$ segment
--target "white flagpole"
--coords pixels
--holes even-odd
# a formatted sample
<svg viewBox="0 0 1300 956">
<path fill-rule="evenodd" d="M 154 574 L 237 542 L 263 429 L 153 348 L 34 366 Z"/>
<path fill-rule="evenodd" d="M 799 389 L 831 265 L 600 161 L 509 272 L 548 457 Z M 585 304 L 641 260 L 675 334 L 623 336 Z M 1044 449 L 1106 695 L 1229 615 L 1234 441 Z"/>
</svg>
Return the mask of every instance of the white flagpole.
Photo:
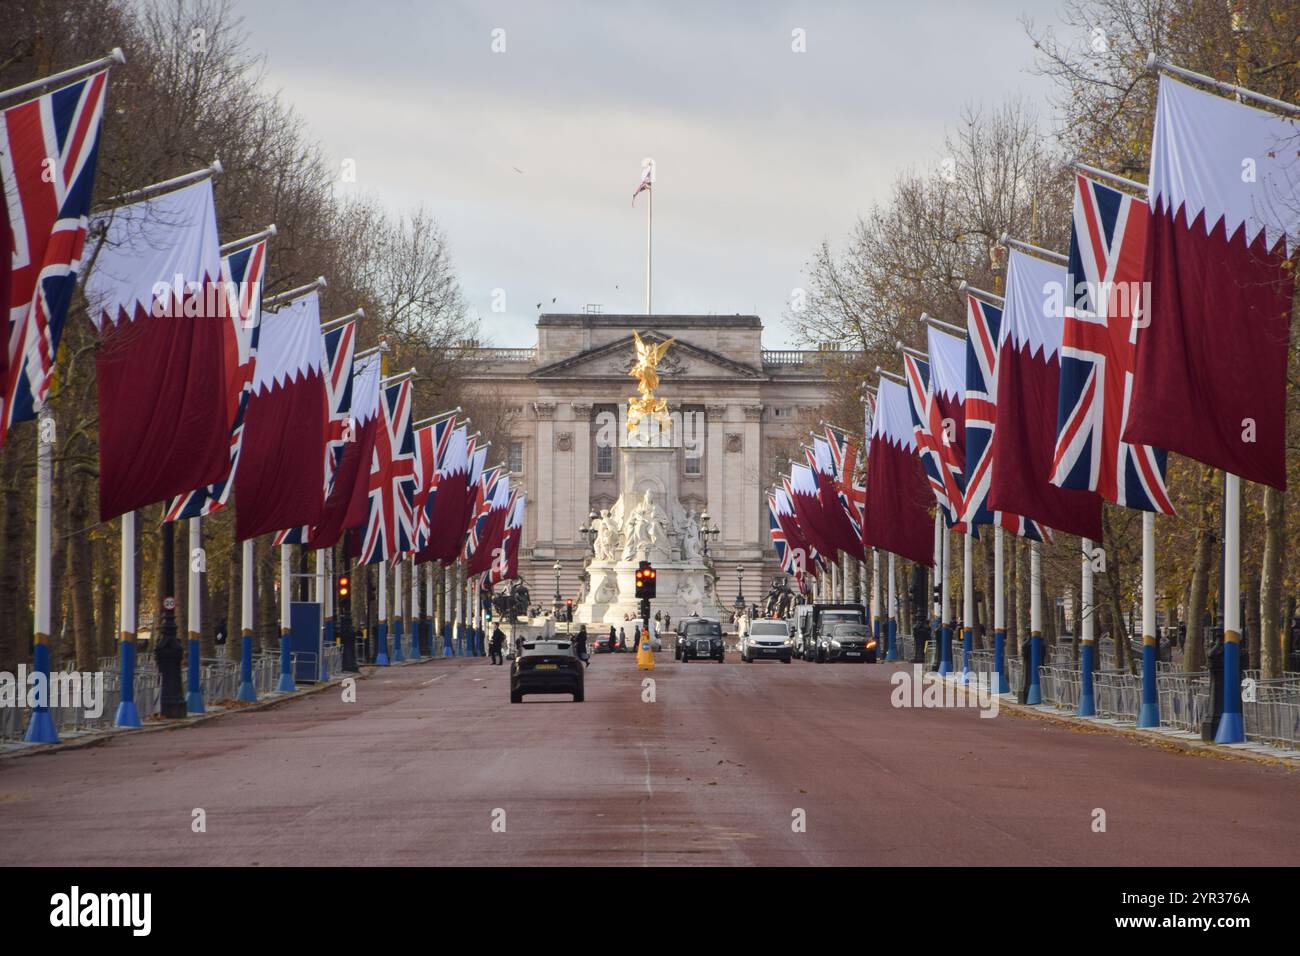
<svg viewBox="0 0 1300 956">
<path fill-rule="evenodd" d="M 1077 629 L 1080 636 L 1080 648 L 1081 691 L 1077 712 L 1078 716 L 1091 717 L 1096 715 L 1093 677 L 1095 646 L 1094 582 L 1092 560 L 1092 541 L 1086 538 L 1081 540 L 1082 559 L 1081 597 Z"/>
<path fill-rule="evenodd" d="M 320 624 L 318 628 L 317 642 L 318 648 L 318 670 L 320 681 L 329 680 L 325 658 L 325 627 L 328 616 L 328 602 L 326 582 L 326 549 L 315 549 L 314 554 L 315 573 L 314 577 L 315 591 L 315 600 L 320 610 Z"/>
<path fill-rule="evenodd" d="M 1245 741 L 1240 682 L 1241 609 L 1240 602 L 1240 477 L 1225 472 L 1223 605 L 1224 611 L 1223 680 L 1223 711 L 1215 738 L 1216 743 L 1241 743 Z"/>
<path fill-rule="evenodd" d="M 120 629 L 119 660 L 121 672 L 120 685 L 120 700 L 115 719 L 115 727 L 137 727 L 141 726 L 134 695 L 136 618 L 136 578 L 135 573 L 136 513 L 132 511 L 122 515 L 121 524 L 120 575 Z"/>
<path fill-rule="evenodd" d="M 425 564 L 425 587 L 426 615 L 428 622 L 430 642 L 429 649 L 429 657 L 438 657 L 437 622 L 435 616 L 435 603 L 434 563 L 430 562 Z"/>
<path fill-rule="evenodd" d="M 187 711 L 191 714 L 200 714 L 205 712 L 201 673 L 201 594 L 202 566 L 206 559 L 202 556 L 202 517 L 191 517 L 188 522 L 189 552 L 188 591 L 187 598 L 188 676 Z"/>
<path fill-rule="evenodd" d="M 290 631 L 292 574 L 290 546 L 282 543 L 280 558 L 280 595 L 281 671 L 277 689 L 281 692 L 293 692 L 296 688 L 292 667 Z"/>
<path fill-rule="evenodd" d="M 391 662 L 387 651 L 388 643 L 387 576 L 387 569 L 385 561 L 378 562 L 377 621 L 378 648 L 375 663 L 379 666 L 388 666 Z"/>
<path fill-rule="evenodd" d="M 420 644 L 418 631 L 419 623 L 419 601 L 420 595 L 418 574 L 413 555 L 409 558 L 410 566 L 410 605 L 408 618 L 409 624 L 408 628 L 411 644 L 411 651 L 410 658 L 414 660 L 420 657 Z"/>
<path fill-rule="evenodd" d="M 402 594 L 402 561 L 393 562 L 393 626 L 391 630 L 393 648 L 392 661 L 397 662 L 402 662 L 406 659 L 402 644 L 403 607 Z M 387 558 L 384 565 L 388 564 Z"/>
<path fill-rule="evenodd" d="M 446 630 L 443 639 L 443 656 L 451 656 L 453 652 L 451 641 L 452 637 L 454 605 L 452 587 L 452 567 L 444 566 L 442 570 L 443 596 L 443 625 Z"/>
<path fill-rule="evenodd" d="M 1031 543 L 1030 566 L 1031 610 L 1030 617 L 1031 640 L 1030 683 L 1026 703 L 1033 704 L 1041 704 L 1041 691 L 1038 670 L 1042 657 L 1042 617 L 1041 594 L 1041 559 L 1039 542 L 1035 541 Z M 1119 639 L 1124 639 L 1122 634 Z"/>
<path fill-rule="evenodd" d="M 1142 601 L 1143 672 L 1141 703 L 1136 727 L 1160 727 L 1159 703 L 1156 677 L 1158 650 L 1158 639 L 1156 634 L 1155 583 L 1155 513 L 1143 512 Z"/>
<path fill-rule="evenodd" d="M 647 206 L 647 241 L 646 264 L 646 316 L 652 315 L 652 238 L 653 204 L 653 175 L 650 188 L 646 190 L 649 195 Z"/>
<path fill-rule="evenodd" d="M 33 743 L 58 743 L 59 739 L 48 707 L 51 664 L 49 641 L 51 626 L 51 589 L 52 453 L 55 440 L 55 422 L 47 409 L 40 415 L 37 459 L 36 533 L 34 617 L 34 670 L 45 674 L 45 700 L 39 699 L 33 711 L 23 740 Z"/>
<path fill-rule="evenodd" d="M 995 653 L 995 687 L 994 692 L 999 694 L 1008 692 L 1010 688 L 1005 676 L 1006 630 L 1005 621 L 1005 580 L 1004 557 L 1004 529 L 999 525 L 995 527 L 994 548 L 994 617 Z"/>
<path fill-rule="evenodd" d="M 961 680 L 966 683 L 970 678 L 970 668 L 973 645 L 974 602 L 973 583 L 973 537 L 967 532 L 963 537 L 964 550 L 963 559 L 963 627 L 962 631 L 963 651 L 963 664 L 961 674 Z"/>
<path fill-rule="evenodd" d="M 896 578 L 896 559 L 893 552 L 887 552 L 887 613 L 888 617 L 887 624 L 887 640 L 891 646 L 896 647 L 897 637 L 897 611 Z"/>
</svg>

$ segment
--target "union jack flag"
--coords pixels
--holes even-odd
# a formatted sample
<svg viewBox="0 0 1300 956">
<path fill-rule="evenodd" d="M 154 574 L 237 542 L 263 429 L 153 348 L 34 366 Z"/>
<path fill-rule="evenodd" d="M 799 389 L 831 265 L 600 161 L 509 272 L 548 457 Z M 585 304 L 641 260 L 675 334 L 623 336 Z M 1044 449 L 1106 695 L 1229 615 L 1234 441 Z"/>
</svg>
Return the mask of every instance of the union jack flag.
<svg viewBox="0 0 1300 956">
<path fill-rule="evenodd" d="M 222 258 L 222 288 L 230 322 L 226 330 L 226 363 L 230 418 L 233 423 L 230 434 L 230 469 L 225 479 L 170 500 L 166 506 L 163 521 L 171 521 L 209 515 L 227 506 L 242 442 L 244 417 L 254 377 L 257 346 L 260 329 L 262 286 L 266 265 L 267 240 L 261 241 Z"/>
<path fill-rule="evenodd" d="M 1050 532 L 1029 518 L 989 509 L 988 502 L 992 465 L 992 439 L 997 417 L 997 362 L 1002 309 L 967 293 L 966 387 L 964 404 L 967 471 L 963 519 L 969 525 L 997 525 L 1014 534 L 1032 540 L 1051 541 Z"/>
<path fill-rule="evenodd" d="M 505 511 L 507 517 L 501 531 L 498 542 L 492 547 L 489 568 L 482 573 L 481 586 L 490 589 L 502 581 L 510 579 L 517 574 L 517 564 L 518 544 L 522 529 L 524 510 L 524 492 L 512 488 Z M 516 571 L 511 573 L 512 566 Z"/>
<path fill-rule="evenodd" d="M 930 382 L 930 363 L 907 353 L 904 360 L 912 425 L 918 454 L 922 462 L 927 480 L 944 515 L 945 524 L 950 528 L 965 532 L 967 525 L 962 521 L 964 494 L 960 482 L 960 469 L 947 451 L 943 439 L 943 427 L 942 416 L 932 392 Z"/>
<path fill-rule="evenodd" d="M 774 494 L 769 493 L 767 497 L 768 507 L 769 529 L 774 548 L 777 554 L 781 570 L 787 573 L 793 573 L 794 569 L 793 560 L 793 550 L 778 517 L 776 499 Z"/>
<path fill-rule="evenodd" d="M 4 350 L 0 381 L 0 445 L 13 423 L 34 419 L 49 390 L 58 346 L 84 251 L 107 81 L 107 69 L 58 90 L 0 112 L 0 175 L 13 243 L 10 263 L 0 262 L 0 268 L 11 269 L 8 314 L 2 316 L 0 345 Z"/>
<path fill-rule="evenodd" d="M 842 429 L 826 424 L 824 430 L 830 448 L 835 469 L 835 479 L 841 498 L 860 536 L 865 508 L 865 485 L 863 481 L 863 470 L 859 466 L 860 445 Z"/>
<path fill-rule="evenodd" d="M 1168 514 L 1175 513 L 1165 485 L 1166 451 L 1144 445 L 1133 445 L 1120 440 L 1126 425 L 1133 377 L 1136 337 L 1134 319 L 1147 304 L 1142 301 L 1144 257 L 1150 212 L 1146 202 L 1082 176 L 1077 176 L 1069 257 L 1071 295 L 1067 295 L 1062 346 L 1057 439 L 1051 481 L 1059 487 L 1095 491 L 1107 500 L 1126 507 Z"/>
<path fill-rule="evenodd" d="M 488 530 L 487 521 L 497 501 L 501 482 L 505 481 L 508 489 L 508 475 L 501 466 L 495 466 L 481 474 L 480 480 L 475 487 L 474 499 L 467 530 L 467 534 L 461 557 L 468 561 L 474 557 L 484 533 Z"/>
<path fill-rule="evenodd" d="M 347 445 L 353 436 L 352 405 L 352 392 L 356 338 L 356 322 L 351 320 L 322 334 L 327 361 L 326 390 L 324 465 L 324 497 L 327 501 L 333 489 L 337 471 Z M 284 530 L 278 533 L 273 541 L 277 545 L 288 543 L 301 544 L 310 541 L 311 527 L 302 526 Z"/>
<path fill-rule="evenodd" d="M 383 389 L 380 400 L 380 413 L 370 471 L 368 517 L 362 541 L 360 562 L 366 564 L 392 559 L 413 549 L 414 537 L 412 525 L 411 503 L 417 480 L 415 468 L 415 443 L 411 417 L 411 382 L 406 380 Z"/>
<path fill-rule="evenodd" d="M 432 501 L 436 495 L 440 469 L 445 467 L 448 447 L 457 423 L 457 415 L 451 414 L 445 418 L 419 429 L 416 433 L 416 453 L 418 484 L 413 500 L 413 507 L 416 518 L 416 545 L 418 551 L 428 545 L 431 533 Z"/>
</svg>

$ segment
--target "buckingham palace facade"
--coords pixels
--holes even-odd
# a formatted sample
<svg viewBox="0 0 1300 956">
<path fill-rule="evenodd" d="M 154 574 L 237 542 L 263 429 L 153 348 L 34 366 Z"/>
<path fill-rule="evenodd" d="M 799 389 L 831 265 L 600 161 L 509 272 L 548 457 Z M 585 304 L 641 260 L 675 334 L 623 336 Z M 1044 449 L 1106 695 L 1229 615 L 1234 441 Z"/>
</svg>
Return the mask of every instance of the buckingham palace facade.
<svg viewBox="0 0 1300 956">
<path fill-rule="evenodd" d="M 728 605 L 736 597 L 740 566 L 746 601 L 760 599 L 779 569 L 768 531 L 766 492 L 791 455 L 802 457 L 799 446 L 822 419 L 829 389 L 823 353 L 762 348 L 762 321 L 755 315 L 618 315 L 591 311 L 579 314 L 541 314 L 537 323 L 537 345 L 532 348 L 473 349 L 465 378 L 467 397 L 480 411 L 488 408 L 497 419 L 490 462 L 506 464 L 513 484 L 527 490 L 525 529 L 520 555 L 520 573 L 538 602 L 548 604 L 555 590 L 555 562 L 561 563 L 560 591 L 563 597 L 578 599 L 589 541 L 580 531 L 591 513 L 612 507 L 620 492 L 620 457 L 609 435 L 624 427 L 628 397 L 636 394 L 636 381 L 628 375 L 634 360 L 633 331 L 649 342 L 674 341 L 660 365 L 658 395 L 666 399 L 677 430 L 678 497 L 685 508 L 707 513 L 719 533 L 707 545 L 718 577 L 717 598 Z"/>
</svg>

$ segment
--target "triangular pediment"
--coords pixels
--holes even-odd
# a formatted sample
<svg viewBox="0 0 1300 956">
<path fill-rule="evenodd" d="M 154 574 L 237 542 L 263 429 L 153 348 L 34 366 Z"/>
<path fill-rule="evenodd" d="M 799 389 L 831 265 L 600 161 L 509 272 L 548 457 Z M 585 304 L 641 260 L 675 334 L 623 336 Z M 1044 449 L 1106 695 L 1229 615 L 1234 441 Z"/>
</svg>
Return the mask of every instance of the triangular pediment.
<svg viewBox="0 0 1300 956">
<path fill-rule="evenodd" d="M 764 380 L 766 376 L 761 370 L 726 357 L 715 351 L 697 346 L 681 338 L 676 338 L 657 368 L 665 383 L 694 378 L 729 378 L 746 381 Z M 629 335 L 624 338 L 607 343 L 537 369 L 528 376 L 534 379 L 621 379 L 627 377 L 635 361 L 635 349 L 633 337 Z M 642 340 L 649 343 L 661 343 L 672 337 L 652 330 L 640 335 Z"/>
</svg>

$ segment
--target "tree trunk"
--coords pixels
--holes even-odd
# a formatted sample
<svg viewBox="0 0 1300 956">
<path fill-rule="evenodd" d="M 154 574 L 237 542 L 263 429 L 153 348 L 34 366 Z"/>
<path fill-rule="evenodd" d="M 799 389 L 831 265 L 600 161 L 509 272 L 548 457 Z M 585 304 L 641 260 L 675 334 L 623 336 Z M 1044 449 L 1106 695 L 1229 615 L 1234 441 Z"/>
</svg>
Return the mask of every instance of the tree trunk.
<svg viewBox="0 0 1300 956">
<path fill-rule="evenodd" d="M 1242 665 L 1242 669 L 1260 669 L 1260 602 L 1247 599 L 1244 603 L 1242 610 L 1246 634 L 1246 659 Z M 1252 569 L 1245 589 L 1248 596 L 1261 594 L 1261 575 L 1257 569 Z"/>
<path fill-rule="evenodd" d="M 71 477 L 70 509 L 68 516 L 71 534 L 66 536 L 66 591 L 70 608 L 72 639 L 65 653 L 70 650 L 75 654 L 76 669 L 85 672 L 96 670 L 98 653 L 97 635 L 94 617 L 93 572 L 93 553 L 89 525 L 89 504 L 91 488 L 84 475 L 78 473 Z"/>
<path fill-rule="evenodd" d="M 1253 659 L 1257 662 L 1264 679 L 1280 677 L 1283 671 L 1284 625 L 1282 619 L 1282 589 L 1285 524 L 1285 492 L 1266 486 L 1264 493 L 1265 538 L 1261 572 L 1260 601 L 1259 655 Z"/>
<path fill-rule="evenodd" d="M 239 659 L 242 654 L 242 569 L 243 546 L 241 542 L 234 540 L 233 529 L 229 565 L 229 576 L 225 602 L 227 646 L 227 656 L 233 659 Z"/>
<path fill-rule="evenodd" d="M 118 589 L 117 566 L 114 545 L 120 543 L 120 538 L 108 529 L 101 529 L 94 538 L 95 576 L 97 583 L 96 634 L 97 654 L 103 657 L 114 657 L 117 651 L 117 593 Z"/>
<path fill-rule="evenodd" d="M 1184 672 L 1196 672 L 1206 669 L 1204 622 L 1214 546 L 1217 540 L 1212 520 L 1212 502 L 1214 490 L 1214 471 L 1208 465 L 1201 468 L 1199 515 L 1199 524 L 1196 535 L 1195 556 L 1187 609 L 1187 634 L 1184 655 Z"/>
<path fill-rule="evenodd" d="M 1032 627 L 1033 623 L 1031 614 L 1032 602 L 1032 572 L 1031 567 L 1032 542 L 1025 541 L 1019 549 L 1017 574 L 1018 582 L 1017 593 L 1020 642 L 1033 638 Z M 1019 652 L 1018 645 L 1015 652 Z"/>
<path fill-rule="evenodd" d="M 261 636 L 261 644 L 264 652 L 275 652 L 279 645 L 279 620 L 277 594 L 275 586 L 278 560 L 278 549 L 272 546 L 266 548 L 260 560 L 256 562 L 259 617 L 258 626 Z"/>
<path fill-rule="evenodd" d="M 50 617 L 50 631 L 49 640 L 51 668 L 55 670 L 61 669 L 68 657 L 75 655 L 75 643 L 67 640 L 65 606 L 67 585 L 68 537 L 69 528 L 67 518 L 72 505 L 68 470 L 62 462 L 56 460 L 52 477 Z"/>
<path fill-rule="evenodd" d="M 0 455 L 0 492 L 3 510 L 0 516 L 4 528 L 0 534 L 0 593 L 7 597 L 0 605 L 0 669 L 16 673 L 17 663 L 29 661 L 30 627 L 25 625 L 29 601 L 28 580 L 24 575 L 28 536 L 24 508 L 22 456 L 27 453 L 30 443 L 11 433 L 7 446 Z"/>
</svg>

